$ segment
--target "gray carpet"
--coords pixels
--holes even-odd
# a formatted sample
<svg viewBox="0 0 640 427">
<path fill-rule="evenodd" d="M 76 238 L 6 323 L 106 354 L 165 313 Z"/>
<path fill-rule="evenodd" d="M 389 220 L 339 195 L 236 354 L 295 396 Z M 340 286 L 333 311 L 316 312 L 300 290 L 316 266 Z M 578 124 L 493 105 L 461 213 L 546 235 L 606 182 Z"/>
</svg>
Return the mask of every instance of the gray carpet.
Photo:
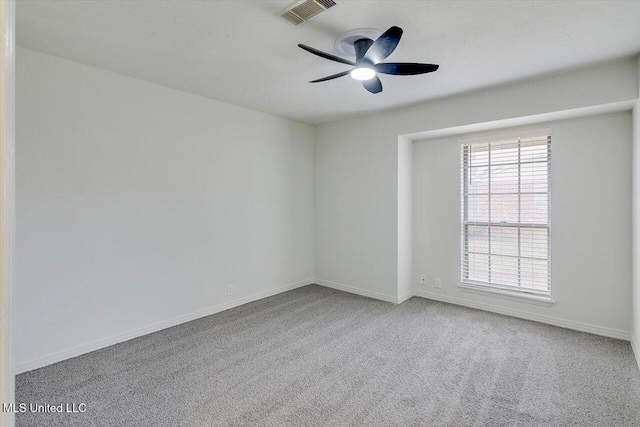
<svg viewBox="0 0 640 427">
<path fill-rule="evenodd" d="M 17 376 L 17 402 L 86 403 L 87 411 L 81 414 L 17 414 L 17 426 L 279 426 L 640 426 L 640 376 L 629 343 L 419 298 L 396 305 L 311 285 L 110 347 Z"/>
</svg>

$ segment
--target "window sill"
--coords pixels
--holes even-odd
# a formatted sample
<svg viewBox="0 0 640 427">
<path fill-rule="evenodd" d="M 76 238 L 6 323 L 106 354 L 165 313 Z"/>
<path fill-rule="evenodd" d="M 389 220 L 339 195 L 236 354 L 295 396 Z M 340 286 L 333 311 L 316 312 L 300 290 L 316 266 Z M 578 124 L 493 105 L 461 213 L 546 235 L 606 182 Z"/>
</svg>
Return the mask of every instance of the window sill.
<svg viewBox="0 0 640 427">
<path fill-rule="evenodd" d="M 475 285 L 464 283 L 459 283 L 458 287 L 461 291 L 482 295 L 491 295 L 500 298 L 547 307 L 551 307 L 555 301 L 550 296 L 536 295 L 501 289 L 498 289 L 480 285 Z"/>
</svg>

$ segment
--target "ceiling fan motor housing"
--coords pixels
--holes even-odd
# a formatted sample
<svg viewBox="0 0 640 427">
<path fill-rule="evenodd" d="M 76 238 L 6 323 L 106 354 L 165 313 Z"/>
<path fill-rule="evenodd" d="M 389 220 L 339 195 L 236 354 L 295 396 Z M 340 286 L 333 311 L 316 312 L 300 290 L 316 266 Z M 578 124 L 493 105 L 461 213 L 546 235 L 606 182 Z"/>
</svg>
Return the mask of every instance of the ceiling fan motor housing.
<svg viewBox="0 0 640 427">
<path fill-rule="evenodd" d="M 355 43 L 361 39 L 368 39 L 374 41 L 384 33 L 376 29 L 364 28 L 350 31 L 343 34 L 335 41 L 334 47 L 336 51 L 345 55 L 356 56 Z"/>
<path fill-rule="evenodd" d="M 362 38 L 354 41 L 354 48 L 356 56 L 356 63 L 361 64 L 366 53 L 369 48 L 374 42 L 374 40 L 367 38 Z"/>
</svg>

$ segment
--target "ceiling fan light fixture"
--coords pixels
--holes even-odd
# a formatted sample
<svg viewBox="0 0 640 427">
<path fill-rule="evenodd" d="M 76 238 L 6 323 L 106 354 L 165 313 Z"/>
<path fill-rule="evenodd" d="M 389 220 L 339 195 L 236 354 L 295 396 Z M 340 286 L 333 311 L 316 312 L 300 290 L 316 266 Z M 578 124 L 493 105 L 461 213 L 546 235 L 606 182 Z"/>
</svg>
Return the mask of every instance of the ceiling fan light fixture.
<svg viewBox="0 0 640 427">
<path fill-rule="evenodd" d="M 362 81 L 369 80 L 375 77 L 376 73 L 373 69 L 366 67 L 360 67 L 353 69 L 350 74 L 352 78 Z"/>
</svg>

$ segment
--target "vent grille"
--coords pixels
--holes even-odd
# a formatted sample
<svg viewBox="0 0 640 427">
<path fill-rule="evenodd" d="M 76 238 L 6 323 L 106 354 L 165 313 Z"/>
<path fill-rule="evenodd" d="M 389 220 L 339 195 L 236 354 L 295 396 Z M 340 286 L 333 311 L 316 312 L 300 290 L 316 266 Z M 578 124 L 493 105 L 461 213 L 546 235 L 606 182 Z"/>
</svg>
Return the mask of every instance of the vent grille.
<svg viewBox="0 0 640 427">
<path fill-rule="evenodd" d="M 336 5 L 336 2 L 332 0 L 316 0 L 317 2 L 318 3 L 322 5 L 325 9 L 328 9 Z"/>
<path fill-rule="evenodd" d="M 304 22 L 304 19 L 303 19 L 299 17 L 294 13 L 290 11 L 288 11 L 281 15 L 283 18 L 292 23 L 295 25 L 298 25 Z"/>
<path fill-rule="evenodd" d="M 291 5 L 279 13 L 279 16 L 290 23 L 297 26 L 315 17 L 328 9 L 338 5 L 338 3 L 334 0 L 301 0 Z"/>
<path fill-rule="evenodd" d="M 292 11 L 294 13 L 304 20 L 307 20 L 325 10 L 319 4 L 312 0 L 308 0 L 300 5 L 293 8 Z"/>
</svg>

